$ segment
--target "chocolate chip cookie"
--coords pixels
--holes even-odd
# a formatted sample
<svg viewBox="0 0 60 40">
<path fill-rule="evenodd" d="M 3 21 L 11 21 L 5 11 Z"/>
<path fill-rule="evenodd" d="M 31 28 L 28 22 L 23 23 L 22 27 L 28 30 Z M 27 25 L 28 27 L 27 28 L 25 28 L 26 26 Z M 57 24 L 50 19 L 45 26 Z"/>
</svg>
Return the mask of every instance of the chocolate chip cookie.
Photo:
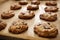
<svg viewBox="0 0 60 40">
<path fill-rule="evenodd" d="M 40 19 L 48 21 L 56 21 L 57 19 L 57 14 L 55 13 L 45 13 L 40 15 Z"/>
<path fill-rule="evenodd" d="M 15 5 L 11 5 L 10 9 L 13 10 L 17 10 L 22 8 L 21 5 L 17 4 L 13 4 Z"/>
<path fill-rule="evenodd" d="M 39 8 L 39 6 L 37 5 L 28 5 L 27 10 L 38 10 Z"/>
<path fill-rule="evenodd" d="M 31 4 L 38 5 L 40 4 L 40 1 L 36 0 L 33 0 L 31 3 Z"/>
<path fill-rule="evenodd" d="M 58 30 L 54 24 L 48 23 L 40 23 L 34 27 L 34 31 L 37 35 L 42 37 L 53 38 L 57 36 L 58 32 Z"/>
<path fill-rule="evenodd" d="M 45 12 L 57 12 L 58 10 L 59 9 L 55 6 L 49 6 L 45 8 Z"/>
<path fill-rule="evenodd" d="M 26 13 L 22 12 L 20 13 L 18 17 L 21 19 L 32 19 L 35 15 L 33 11 L 30 11 Z"/>
<path fill-rule="evenodd" d="M 19 22 L 13 22 L 13 23 L 9 28 L 9 32 L 15 34 L 19 34 L 23 32 L 27 31 L 28 27 L 27 23 L 21 22 L 17 21 Z"/>
<path fill-rule="evenodd" d="M 29 3 L 26 1 L 20 1 L 19 4 L 22 5 L 27 5 Z"/>
<path fill-rule="evenodd" d="M 1 18 L 4 19 L 8 19 L 13 17 L 14 15 L 13 11 L 6 11 L 8 12 L 4 12 L 1 14 Z"/>
<path fill-rule="evenodd" d="M 47 4 L 45 5 L 50 6 L 57 6 L 57 2 L 55 1 L 49 1 L 45 3 Z"/>
<path fill-rule="evenodd" d="M 6 25 L 7 26 L 6 22 L 5 22 L 1 20 L 0 21 L 0 31 L 4 29 L 5 29 Z"/>
</svg>

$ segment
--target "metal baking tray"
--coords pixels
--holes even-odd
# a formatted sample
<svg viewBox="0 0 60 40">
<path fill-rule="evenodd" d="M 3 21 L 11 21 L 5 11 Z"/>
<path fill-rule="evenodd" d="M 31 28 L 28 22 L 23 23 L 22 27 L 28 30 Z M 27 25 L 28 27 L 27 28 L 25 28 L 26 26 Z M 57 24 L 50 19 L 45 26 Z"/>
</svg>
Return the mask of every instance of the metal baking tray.
<svg viewBox="0 0 60 40">
<path fill-rule="evenodd" d="M 47 22 L 49 21 L 44 21 L 39 18 L 39 15 L 43 13 L 45 13 L 44 8 L 46 7 L 45 2 L 47 1 L 41 1 L 40 5 L 39 6 L 39 10 L 35 11 L 35 17 L 33 19 L 27 20 L 19 19 L 18 16 L 20 12 L 25 11 L 26 11 L 26 7 L 30 4 L 30 0 L 29 2 L 28 0 L 29 4 L 21 7 L 23 8 L 19 10 L 16 10 L 14 11 L 15 15 L 13 18 L 4 20 L 5 19 L 1 19 L 1 16 L 0 19 L 2 20 L 6 22 L 7 24 L 7 26 L 4 30 L 0 31 L 0 36 L 1 34 L 0 39 L 2 35 L 3 36 L 7 36 L 7 40 L 8 38 L 8 37 L 21 38 L 25 39 L 38 40 L 60 40 L 60 1 L 56 1 L 58 5 L 57 7 L 59 8 L 59 11 L 55 13 L 59 16 L 56 16 L 59 18 L 54 22 L 50 22 L 53 23 L 57 26 L 59 34 L 58 32 L 58 34 L 56 38 L 50 38 L 52 39 L 48 38 L 45 38 L 37 36 L 34 32 L 34 28 L 33 30 L 35 24 L 39 23 L 40 22 Z M 23 21 L 27 23 L 28 23 L 29 28 L 28 29 L 26 32 L 19 34 L 15 34 L 9 33 L 8 29 L 10 26 L 10 24 L 11 26 L 13 22 L 18 20 Z M 4 2 L 0 4 L 0 16 L 1 14 L 2 12 L 10 10 L 10 6 L 15 3 L 18 3 L 18 1 L 14 1 L 11 0 Z"/>
</svg>

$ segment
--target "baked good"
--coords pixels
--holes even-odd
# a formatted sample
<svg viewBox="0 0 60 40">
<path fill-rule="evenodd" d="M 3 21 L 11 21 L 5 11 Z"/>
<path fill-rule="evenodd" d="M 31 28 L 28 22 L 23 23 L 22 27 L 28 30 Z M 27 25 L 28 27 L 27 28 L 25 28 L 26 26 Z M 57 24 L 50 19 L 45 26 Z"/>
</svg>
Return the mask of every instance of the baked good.
<svg viewBox="0 0 60 40">
<path fill-rule="evenodd" d="M 21 5 L 17 4 L 13 4 L 15 5 L 11 5 L 10 9 L 13 10 L 17 10 L 22 8 Z"/>
<path fill-rule="evenodd" d="M 5 22 L 1 20 L 0 21 L 0 31 L 4 29 L 5 29 L 6 25 L 7 26 L 6 22 Z"/>
<path fill-rule="evenodd" d="M 45 13 L 40 15 L 40 19 L 48 21 L 56 21 L 57 19 L 57 14 L 55 13 Z"/>
<path fill-rule="evenodd" d="M 26 1 L 20 1 L 19 4 L 22 5 L 27 5 L 29 3 Z"/>
<path fill-rule="evenodd" d="M 47 22 L 43 23 L 40 23 L 34 27 L 34 32 L 39 36 L 49 38 L 53 38 L 57 36 L 58 32 L 58 30 L 55 25 L 51 23 L 45 23 Z"/>
<path fill-rule="evenodd" d="M 29 11 L 28 13 L 21 12 L 18 17 L 21 19 L 32 19 L 35 15 L 33 11 Z"/>
<path fill-rule="evenodd" d="M 49 6 L 45 8 L 45 11 L 48 12 L 57 12 L 58 10 L 59 9 L 55 6 Z"/>
<path fill-rule="evenodd" d="M 27 10 L 38 10 L 39 8 L 39 6 L 37 5 L 28 5 Z"/>
<path fill-rule="evenodd" d="M 9 28 L 9 32 L 15 34 L 19 34 L 24 32 L 27 31 L 28 27 L 27 23 L 16 21 L 18 22 L 13 22 L 13 23 Z"/>
<path fill-rule="evenodd" d="M 57 2 L 55 1 L 49 1 L 45 3 L 47 4 L 45 5 L 50 6 L 57 6 Z"/>
<path fill-rule="evenodd" d="M 36 0 L 34 0 L 30 3 L 32 4 L 39 5 L 40 3 L 40 1 Z"/>
<path fill-rule="evenodd" d="M 1 18 L 4 19 L 8 19 L 13 17 L 14 15 L 13 11 L 6 11 L 8 12 L 4 12 L 1 14 Z"/>
</svg>

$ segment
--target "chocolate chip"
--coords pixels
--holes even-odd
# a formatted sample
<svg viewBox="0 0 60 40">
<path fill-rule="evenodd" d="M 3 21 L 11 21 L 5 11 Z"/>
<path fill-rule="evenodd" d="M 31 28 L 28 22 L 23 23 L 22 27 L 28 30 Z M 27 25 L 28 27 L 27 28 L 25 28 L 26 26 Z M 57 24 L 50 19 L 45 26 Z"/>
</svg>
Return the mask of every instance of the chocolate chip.
<svg viewBox="0 0 60 40">
<path fill-rule="evenodd" d="M 21 13 L 23 15 L 26 13 Z"/>
<path fill-rule="evenodd" d="M 49 23 L 48 23 L 49 25 L 51 24 Z"/>
</svg>

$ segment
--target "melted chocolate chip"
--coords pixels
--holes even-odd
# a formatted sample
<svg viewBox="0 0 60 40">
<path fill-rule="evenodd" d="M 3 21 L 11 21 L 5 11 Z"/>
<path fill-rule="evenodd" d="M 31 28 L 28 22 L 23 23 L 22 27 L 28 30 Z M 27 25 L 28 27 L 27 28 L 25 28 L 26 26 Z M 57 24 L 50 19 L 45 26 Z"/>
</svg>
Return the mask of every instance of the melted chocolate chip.
<svg viewBox="0 0 60 40">
<path fill-rule="evenodd" d="M 23 15 L 26 13 L 21 13 Z"/>
<path fill-rule="evenodd" d="M 22 22 L 23 25 L 27 25 L 27 23 Z"/>
<path fill-rule="evenodd" d="M 48 23 L 49 25 L 51 24 L 49 23 Z"/>
</svg>

